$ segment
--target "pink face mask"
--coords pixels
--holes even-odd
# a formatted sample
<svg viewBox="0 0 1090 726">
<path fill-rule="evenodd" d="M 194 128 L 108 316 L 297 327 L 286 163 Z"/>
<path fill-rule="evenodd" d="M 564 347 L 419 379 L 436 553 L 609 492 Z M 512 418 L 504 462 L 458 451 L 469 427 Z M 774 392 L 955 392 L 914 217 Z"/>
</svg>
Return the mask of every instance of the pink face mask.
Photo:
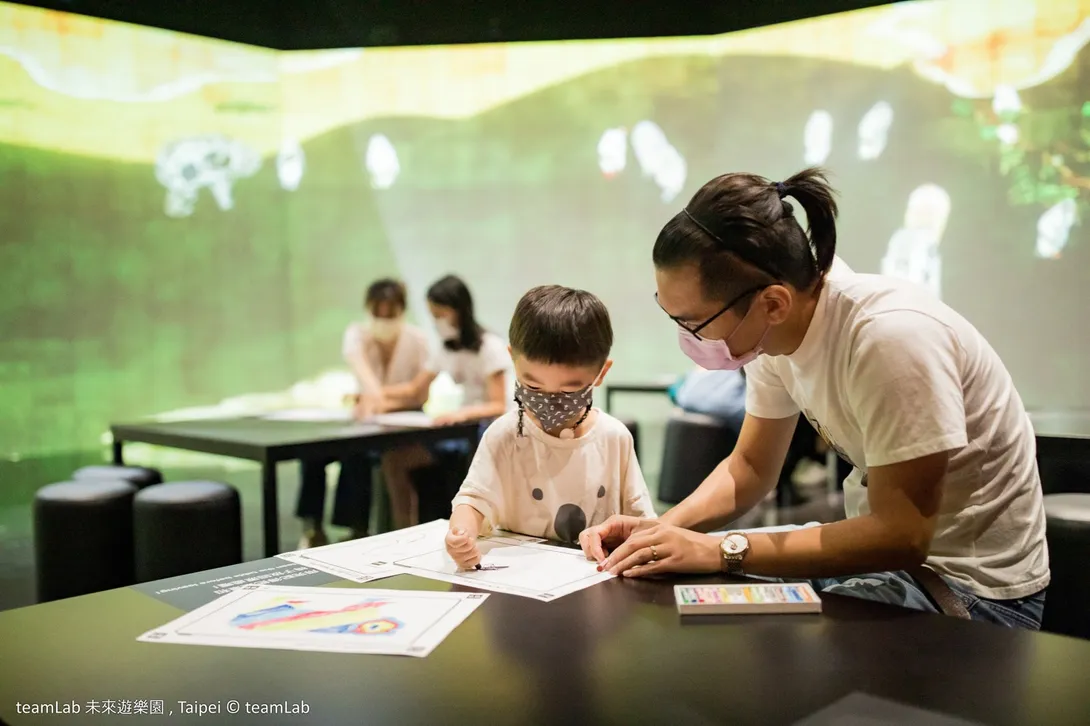
<svg viewBox="0 0 1090 726">
<path fill-rule="evenodd" d="M 678 330 L 680 348 L 694 363 L 708 370 L 737 370 L 756 359 L 762 353 L 762 346 L 770 326 L 766 326 L 760 341 L 751 351 L 736 357 L 731 353 L 728 342 L 741 326 L 748 315 L 747 313 L 727 338 L 722 340 L 712 340 L 700 337 L 679 325 Z"/>
</svg>

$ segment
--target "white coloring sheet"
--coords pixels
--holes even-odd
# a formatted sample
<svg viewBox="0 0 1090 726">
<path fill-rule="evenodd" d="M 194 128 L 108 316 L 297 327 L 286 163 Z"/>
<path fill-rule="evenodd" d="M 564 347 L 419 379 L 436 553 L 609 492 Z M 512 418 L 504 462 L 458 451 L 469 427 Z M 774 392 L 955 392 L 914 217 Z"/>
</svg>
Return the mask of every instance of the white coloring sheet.
<svg viewBox="0 0 1090 726">
<path fill-rule="evenodd" d="M 445 541 L 448 524 L 445 519 L 381 535 L 318 548 L 279 555 L 293 562 L 361 582 L 376 578 L 374 573 L 408 574 L 494 592 L 527 597 L 547 602 L 610 579 L 611 575 L 597 571 L 596 563 L 587 560 L 580 550 L 550 544 L 541 539 L 503 532 L 477 540 L 482 558 L 480 570 L 459 570 L 446 552 Z"/>
<path fill-rule="evenodd" d="M 138 641 L 163 643 L 425 657 L 436 647 L 489 596 L 481 593 L 466 593 L 248 585 L 237 589 L 161 627 L 141 635 Z"/>
</svg>

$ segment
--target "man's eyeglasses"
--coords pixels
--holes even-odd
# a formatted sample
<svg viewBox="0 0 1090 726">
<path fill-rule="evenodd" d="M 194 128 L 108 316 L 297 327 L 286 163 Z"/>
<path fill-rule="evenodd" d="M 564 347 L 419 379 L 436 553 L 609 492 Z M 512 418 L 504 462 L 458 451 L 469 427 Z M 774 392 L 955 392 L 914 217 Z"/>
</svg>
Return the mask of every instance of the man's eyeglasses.
<svg viewBox="0 0 1090 726">
<path fill-rule="evenodd" d="M 771 286 L 776 283 L 767 283 L 748 289 L 735 297 L 716 313 L 698 325 L 692 327 L 681 320 L 669 314 L 661 305 L 658 300 L 657 291 L 654 295 L 656 303 L 677 325 L 698 339 L 701 339 L 698 333 L 707 326 L 713 322 L 743 299 L 748 296 L 758 292 Z"/>
</svg>

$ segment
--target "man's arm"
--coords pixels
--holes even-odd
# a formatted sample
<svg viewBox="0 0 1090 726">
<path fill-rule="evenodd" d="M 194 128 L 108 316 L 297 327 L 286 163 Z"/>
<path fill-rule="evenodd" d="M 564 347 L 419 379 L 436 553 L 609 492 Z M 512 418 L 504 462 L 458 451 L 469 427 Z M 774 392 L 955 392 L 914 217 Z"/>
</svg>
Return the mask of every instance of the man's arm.
<svg viewBox="0 0 1090 726">
<path fill-rule="evenodd" d="M 743 561 L 746 574 L 780 577 L 831 577 L 862 573 L 901 570 L 924 562 L 929 551 L 942 498 L 942 482 L 949 460 L 949 452 L 941 452 L 905 462 L 872 468 L 868 474 L 868 499 L 872 513 L 827 525 L 779 533 L 752 533 L 748 535 L 750 550 Z"/>
<path fill-rule="evenodd" d="M 741 563 L 745 574 L 776 577 L 829 577 L 906 569 L 924 562 L 929 551 L 942 498 L 942 485 L 949 459 L 949 451 L 928 455 L 909 461 L 871 468 L 869 474 L 868 497 L 872 513 L 831 524 L 778 533 L 749 532 L 749 550 Z M 712 572 L 720 569 L 719 538 L 677 527 L 656 525 L 626 533 L 623 541 L 600 566 L 615 575 L 643 576 L 666 572 Z M 653 545 L 664 556 L 651 562 L 646 555 Z"/>
<path fill-rule="evenodd" d="M 714 530 L 734 520 L 760 503 L 776 485 L 798 420 L 798 414 L 784 419 L 759 418 L 746 414 L 734 451 L 705 480 L 694 493 L 661 517 L 660 522 L 700 531 Z"/>
</svg>

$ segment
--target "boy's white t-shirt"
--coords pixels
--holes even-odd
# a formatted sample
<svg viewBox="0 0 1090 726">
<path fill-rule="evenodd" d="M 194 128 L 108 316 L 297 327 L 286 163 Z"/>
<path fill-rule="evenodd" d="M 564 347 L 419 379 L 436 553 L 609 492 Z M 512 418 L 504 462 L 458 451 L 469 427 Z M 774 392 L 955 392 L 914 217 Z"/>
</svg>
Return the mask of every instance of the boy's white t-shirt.
<svg viewBox="0 0 1090 726">
<path fill-rule="evenodd" d="M 655 518 L 653 503 L 636 457 L 632 435 L 625 425 L 614 417 L 595 409 L 596 418 L 590 430 L 578 438 L 562 439 L 547 434 L 525 416 L 523 427 L 524 437 L 517 436 L 518 411 L 510 411 L 493 422 L 484 433 L 465 480 L 451 506 L 469 505 L 484 515 L 483 534 L 495 528 L 532 536 L 574 543 L 583 529 L 599 524 L 613 514 Z"/>
<path fill-rule="evenodd" d="M 433 352 L 426 365 L 427 370 L 435 374 L 446 372 L 455 382 L 463 387 L 464 394 L 463 405 L 470 406 L 485 403 L 487 399 L 487 380 L 497 372 L 505 372 L 505 394 L 509 409 L 513 407 L 514 374 L 510 355 L 503 339 L 487 330 L 482 335 L 481 345 L 478 351 L 463 350 L 453 351 L 448 349 L 442 344 Z"/>
<path fill-rule="evenodd" d="M 811 323 L 800 347 L 789 356 L 762 356 L 747 366 L 747 414 L 768 419 L 788 418 L 801 411 L 830 446 L 855 467 L 844 484 L 846 514 L 851 517 L 869 514 L 866 469 L 907 461 L 943 451 L 951 453 L 928 564 L 979 596 L 996 599 L 1014 599 L 1035 593 L 1047 586 L 1050 577 L 1041 486 L 1035 459 L 1035 438 L 1031 423 L 1010 376 L 996 352 L 969 322 L 922 288 L 888 277 L 855 273 L 838 259 L 827 277 Z"/>
</svg>

